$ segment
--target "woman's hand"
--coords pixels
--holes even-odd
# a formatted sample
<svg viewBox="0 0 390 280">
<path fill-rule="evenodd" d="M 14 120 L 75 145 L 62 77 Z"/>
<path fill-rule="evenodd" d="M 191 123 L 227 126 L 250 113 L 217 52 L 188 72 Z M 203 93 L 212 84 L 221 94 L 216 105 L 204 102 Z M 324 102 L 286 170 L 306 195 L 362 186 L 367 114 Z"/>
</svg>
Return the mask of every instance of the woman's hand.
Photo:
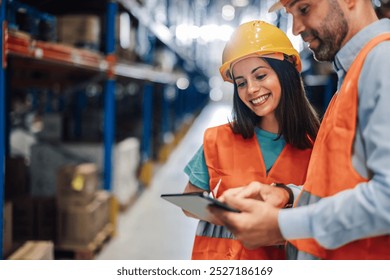
<svg viewBox="0 0 390 280">
<path fill-rule="evenodd" d="M 202 189 L 197 187 L 189 182 L 188 182 L 184 190 L 184 193 L 197 192 L 203 192 L 206 191 Z M 189 217 L 201 220 L 200 219 L 200 218 L 193 214 L 183 209 L 182 208 L 183 213 L 188 217 Z M 205 221 L 218 225 L 223 225 L 217 220 L 215 220 L 210 214 L 210 218 L 209 218 L 206 220 Z"/>
<path fill-rule="evenodd" d="M 281 188 L 276 187 L 272 185 L 263 184 L 258 182 L 252 182 L 246 186 L 237 188 L 230 189 L 224 192 L 219 198 L 221 201 L 226 202 L 233 197 L 242 198 L 249 198 L 266 202 L 278 208 L 282 208 L 288 203 L 289 199 L 289 195 L 287 191 Z"/>
</svg>

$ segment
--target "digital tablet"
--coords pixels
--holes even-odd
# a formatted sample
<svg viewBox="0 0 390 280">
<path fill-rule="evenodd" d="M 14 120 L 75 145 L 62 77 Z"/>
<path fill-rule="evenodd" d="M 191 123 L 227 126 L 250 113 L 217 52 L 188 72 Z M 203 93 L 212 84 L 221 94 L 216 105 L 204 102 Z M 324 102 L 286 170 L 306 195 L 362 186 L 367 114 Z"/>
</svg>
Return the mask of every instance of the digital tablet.
<svg viewBox="0 0 390 280">
<path fill-rule="evenodd" d="M 208 192 L 190 192 L 192 193 L 169 194 L 162 194 L 161 197 L 166 200 L 197 216 L 198 218 L 203 219 L 207 219 L 208 215 L 207 206 L 211 205 L 218 207 L 227 211 L 235 212 L 239 213 L 240 211 L 220 201 L 209 196 Z"/>
</svg>

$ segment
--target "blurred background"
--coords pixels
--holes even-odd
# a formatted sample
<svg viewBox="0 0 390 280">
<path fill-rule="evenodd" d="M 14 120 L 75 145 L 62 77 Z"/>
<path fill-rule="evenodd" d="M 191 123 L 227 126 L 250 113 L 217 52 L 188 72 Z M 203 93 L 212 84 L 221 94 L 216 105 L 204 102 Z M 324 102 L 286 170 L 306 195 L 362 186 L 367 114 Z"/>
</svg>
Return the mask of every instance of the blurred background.
<svg viewBox="0 0 390 280">
<path fill-rule="evenodd" d="M 286 32 L 301 55 L 303 64 L 302 75 L 309 99 L 321 116 L 324 112 L 336 88 L 336 77 L 331 64 L 316 62 L 302 40 L 291 33 L 291 18 L 283 11 L 267 13 L 274 0 L 66 0 L 0 0 L 0 17 L 4 27 L 0 32 L 3 66 L 0 70 L 0 169 L 5 170 L 0 175 L 0 259 L 189 259 L 197 221 L 186 217 L 179 208 L 161 199 L 160 194 L 182 192 L 187 182 L 183 169 L 201 144 L 204 130 L 208 127 L 227 122 L 230 117 L 233 88 L 231 84 L 223 82 L 218 72 L 223 48 L 233 31 L 239 24 L 258 18 L 276 25 Z M 389 17 L 390 0 L 374 0 L 373 4 L 379 17 Z"/>
</svg>

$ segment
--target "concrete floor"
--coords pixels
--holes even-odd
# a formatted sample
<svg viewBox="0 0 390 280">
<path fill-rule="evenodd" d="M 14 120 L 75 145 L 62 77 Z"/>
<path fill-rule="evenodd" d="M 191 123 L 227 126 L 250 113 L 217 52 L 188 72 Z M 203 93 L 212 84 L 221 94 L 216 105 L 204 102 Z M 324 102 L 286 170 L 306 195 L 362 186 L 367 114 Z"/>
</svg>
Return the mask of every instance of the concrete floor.
<svg viewBox="0 0 390 280">
<path fill-rule="evenodd" d="M 182 192 L 188 180 L 183 170 L 185 166 L 202 143 L 204 130 L 208 127 L 226 123 L 231 113 L 231 104 L 228 100 L 218 102 L 212 102 L 203 109 L 183 139 L 171 154 L 166 163 L 158 168 L 149 186 L 136 201 L 127 211 L 120 213 L 118 219 L 117 233 L 102 249 L 95 259 L 108 260 L 112 259 L 125 260 L 186 260 L 190 259 L 195 230 L 197 225 L 197 220 L 185 216 L 178 207 L 164 200 L 159 196 L 163 193 L 177 193 Z"/>
</svg>

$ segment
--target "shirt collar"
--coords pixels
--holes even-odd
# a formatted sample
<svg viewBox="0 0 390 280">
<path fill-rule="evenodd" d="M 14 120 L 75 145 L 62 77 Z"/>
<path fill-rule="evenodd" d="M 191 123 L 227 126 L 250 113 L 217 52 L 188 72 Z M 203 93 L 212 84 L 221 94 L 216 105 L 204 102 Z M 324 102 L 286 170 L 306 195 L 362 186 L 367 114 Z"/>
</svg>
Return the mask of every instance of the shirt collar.
<svg viewBox="0 0 390 280">
<path fill-rule="evenodd" d="M 390 20 L 386 18 L 377 21 L 371 24 L 360 31 L 347 42 L 345 46 L 342 47 L 336 55 L 335 59 L 333 63 L 335 69 L 337 73 L 341 72 L 346 73 L 349 69 L 358 53 L 361 51 L 365 44 L 378 35 L 385 32 L 389 32 Z"/>
</svg>

